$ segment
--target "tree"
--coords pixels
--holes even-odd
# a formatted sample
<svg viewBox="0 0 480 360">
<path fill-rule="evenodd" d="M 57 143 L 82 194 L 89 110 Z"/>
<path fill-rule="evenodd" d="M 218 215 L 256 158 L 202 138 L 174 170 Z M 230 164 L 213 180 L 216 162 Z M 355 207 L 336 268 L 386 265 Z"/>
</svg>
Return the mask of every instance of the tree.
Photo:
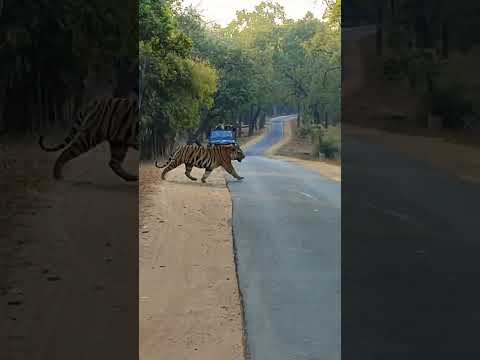
<svg viewBox="0 0 480 360">
<path fill-rule="evenodd" d="M 340 1 L 331 2 L 324 22 L 309 13 L 299 21 L 288 19 L 282 6 L 270 1 L 261 2 L 251 11 L 244 10 L 237 12 L 236 18 L 225 28 L 206 22 L 194 7 L 183 8 L 181 1 L 164 1 L 142 0 L 140 4 L 140 72 L 143 134 L 145 147 L 154 148 L 152 142 L 166 144 L 187 137 L 189 141 L 198 140 L 214 126 L 220 123 L 230 123 L 240 127 L 244 124 L 248 124 L 250 135 L 259 127 L 264 126 L 266 113 L 275 114 L 278 109 L 289 110 L 295 105 L 299 105 L 299 118 L 305 118 L 307 126 L 312 116 L 319 122 L 321 112 L 334 121 L 338 119 L 340 99 L 339 73 L 340 55 Z"/>
<path fill-rule="evenodd" d="M 142 158 L 148 158 L 154 156 L 167 146 L 198 126 L 202 111 L 213 106 L 213 96 L 216 90 L 218 78 L 216 70 L 207 63 L 192 56 L 192 40 L 181 31 L 172 11 L 172 3 L 165 1 L 141 0 L 140 5 L 140 49 L 141 117 Z"/>
<path fill-rule="evenodd" d="M 47 1 L 24 2 L 2 1 L 0 9 L 2 20 L 0 27 L 0 60 L 2 64 L 0 71 L 0 92 L 2 93 L 0 105 L 0 128 L 18 132 L 35 131 L 47 126 L 68 125 L 72 115 L 83 101 L 87 92 L 83 81 L 89 77 L 94 88 L 97 79 L 109 81 L 113 91 L 118 78 L 115 72 L 115 60 L 127 57 L 136 57 L 136 41 L 132 40 L 137 38 L 135 9 L 131 3 L 120 6 L 112 0 L 62 1 Z"/>
</svg>

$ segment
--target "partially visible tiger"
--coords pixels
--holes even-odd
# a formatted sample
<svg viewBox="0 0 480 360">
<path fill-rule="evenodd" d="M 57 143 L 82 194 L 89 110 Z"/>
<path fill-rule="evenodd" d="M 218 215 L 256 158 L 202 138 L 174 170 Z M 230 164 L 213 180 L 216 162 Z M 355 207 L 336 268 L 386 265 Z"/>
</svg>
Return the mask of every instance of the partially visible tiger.
<svg viewBox="0 0 480 360">
<path fill-rule="evenodd" d="M 57 160 L 54 167 L 54 176 L 57 180 L 62 178 L 62 169 L 65 163 L 90 150 L 104 141 L 108 141 L 110 145 L 111 157 L 109 165 L 114 172 L 120 177 L 127 181 L 138 181 L 138 176 L 127 173 L 123 168 L 122 163 L 126 156 L 129 147 L 139 150 L 138 139 L 139 128 L 138 111 L 138 103 L 136 99 L 130 98 L 123 98 L 107 97 L 90 102 L 86 107 L 78 112 L 76 118 L 69 135 L 65 138 L 64 143 L 52 148 L 45 147 L 43 143 L 43 136 L 40 137 L 39 142 L 40 147 L 45 151 L 57 151 L 62 149 L 69 145 L 69 147 L 63 151 Z"/>
<path fill-rule="evenodd" d="M 233 159 L 241 162 L 246 156 L 238 145 L 221 145 L 205 146 L 194 144 L 180 145 L 173 153 L 165 164 L 160 167 L 156 160 L 154 165 L 159 168 L 164 168 L 161 176 L 163 181 L 168 172 L 185 163 L 186 170 L 185 175 L 194 182 L 198 179 L 190 175 L 193 167 L 205 169 L 204 174 L 200 180 L 205 183 L 207 178 L 215 168 L 221 166 L 230 174 L 234 177 L 239 180 L 244 178 L 238 175 L 231 162 Z"/>
</svg>

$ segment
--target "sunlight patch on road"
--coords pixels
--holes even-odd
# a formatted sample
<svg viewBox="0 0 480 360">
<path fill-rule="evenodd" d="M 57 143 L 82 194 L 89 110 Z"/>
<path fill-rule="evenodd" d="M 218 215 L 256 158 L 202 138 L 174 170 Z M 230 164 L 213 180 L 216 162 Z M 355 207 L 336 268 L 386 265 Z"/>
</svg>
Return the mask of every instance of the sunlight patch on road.
<svg viewBox="0 0 480 360">
<path fill-rule="evenodd" d="M 303 192 L 297 192 L 300 194 L 304 196 L 314 200 L 318 200 L 318 199 L 311 195 L 307 193 Z"/>
</svg>

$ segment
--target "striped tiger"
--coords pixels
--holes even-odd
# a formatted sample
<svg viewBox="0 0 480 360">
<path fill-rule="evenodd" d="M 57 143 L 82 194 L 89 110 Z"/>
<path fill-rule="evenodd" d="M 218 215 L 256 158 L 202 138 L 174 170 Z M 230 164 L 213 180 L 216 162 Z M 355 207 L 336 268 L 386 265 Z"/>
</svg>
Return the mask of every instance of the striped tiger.
<svg viewBox="0 0 480 360">
<path fill-rule="evenodd" d="M 231 162 L 233 160 L 242 161 L 245 157 L 244 153 L 238 145 L 221 145 L 205 146 L 194 144 L 180 145 L 172 154 L 164 165 L 159 166 L 156 160 L 154 165 L 158 168 L 164 168 L 161 177 L 163 181 L 167 173 L 185 163 L 185 175 L 193 181 L 198 180 L 190 174 L 194 166 L 205 170 L 204 174 L 200 180 L 204 183 L 213 170 L 219 166 L 223 167 L 226 171 L 234 177 L 239 180 L 244 178 L 238 175 Z"/>
<path fill-rule="evenodd" d="M 39 142 L 40 147 L 45 151 L 57 151 L 62 149 L 69 145 L 69 147 L 62 152 L 55 163 L 53 172 L 56 179 L 62 179 L 62 169 L 65 163 L 90 150 L 104 141 L 108 141 L 110 146 L 111 156 L 109 165 L 114 172 L 120 177 L 127 181 L 137 181 L 138 177 L 128 173 L 123 169 L 122 164 L 126 156 L 129 147 L 139 150 L 138 141 L 139 124 L 138 115 L 138 103 L 136 99 L 130 98 L 123 98 L 108 97 L 92 101 L 83 109 L 78 112 L 74 123 L 69 134 L 65 139 L 63 144 L 50 148 L 45 147 L 43 143 L 43 136 L 40 137 Z"/>
</svg>

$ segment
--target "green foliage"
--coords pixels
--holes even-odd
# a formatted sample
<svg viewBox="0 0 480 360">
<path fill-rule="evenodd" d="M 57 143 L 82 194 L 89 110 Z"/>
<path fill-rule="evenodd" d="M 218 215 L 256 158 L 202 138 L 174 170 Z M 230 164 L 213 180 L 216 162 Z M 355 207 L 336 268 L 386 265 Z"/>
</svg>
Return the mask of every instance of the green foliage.
<svg viewBox="0 0 480 360">
<path fill-rule="evenodd" d="M 462 87 L 458 84 L 444 88 L 437 88 L 431 97 L 431 111 L 433 114 L 442 116 L 445 120 L 447 124 L 453 127 L 457 127 L 462 125 L 462 117 L 472 112 L 473 110 L 472 102 L 463 95 Z"/>
<path fill-rule="evenodd" d="M 230 24 L 224 28 L 208 24 L 193 7 L 184 8 L 181 1 L 140 0 L 140 60 L 142 99 L 142 122 L 146 139 L 155 133 L 160 142 L 166 143 L 182 136 L 199 136 L 217 123 L 249 124 L 250 129 L 263 125 L 266 114 L 274 115 L 275 108 L 300 108 L 305 128 L 320 121 L 318 114 L 328 112 L 333 122 L 338 121 L 340 108 L 340 1 L 330 1 L 324 21 L 317 19 L 309 12 L 299 21 L 288 19 L 282 6 L 272 1 L 261 2 L 251 11 L 241 10 Z"/>
<path fill-rule="evenodd" d="M 296 127 L 295 132 L 298 137 L 306 139 L 310 139 L 313 142 L 315 142 L 317 138 L 317 135 L 319 135 L 323 129 L 323 126 L 319 124 L 314 124 L 313 121 L 304 121 L 300 126 Z M 306 120 L 311 120 L 308 115 L 307 117 L 306 115 Z"/>
<path fill-rule="evenodd" d="M 140 5 L 140 43 L 139 47 L 140 55 L 140 99 L 142 108 L 141 119 L 142 155 L 148 157 L 159 149 L 152 149 L 153 143 L 165 146 L 178 136 L 193 130 L 199 125 L 201 112 L 213 106 L 213 97 L 217 88 L 218 78 L 216 70 L 206 62 L 196 59 L 192 55 L 192 40 L 180 30 L 170 3 L 165 1 L 141 0 Z"/>
<path fill-rule="evenodd" d="M 391 80 L 401 80 L 407 76 L 412 91 L 420 98 L 425 100 L 421 107 L 429 110 L 424 113 L 434 113 L 444 118 L 444 124 L 455 127 L 462 123 L 461 117 L 470 112 L 473 103 L 480 103 L 478 95 L 478 89 L 472 89 L 472 83 L 470 73 L 476 70 L 476 64 L 470 64 L 471 69 L 465 69 L 465 65 L 456 64 L 455 60 L 461 53 L 470 52 L 471 59 L 476 57 L 473 52 L 480 44 L 480 39 L 478 35 L 480 28 L 477 18 L 480 7 L 480 3 L 473 0 L 458 2 L 427 0 L 422 1 L 408 0 L 397 0 L 395 1 L 371 3 L 370 5 L 382 9 L 386 50 L 384 60 L 384 75 Z M 456 83 L 447 87 L 446 83 Z"/>
<path fill-rule="evenodd" d="M 136 4 L 131 2 L 119 3 L 113 0 L 53 0 L 51 1 L 1 1 L 0 12 L 1 21 L 0 28 L 0 87 L 6 87 L 9 83 L 5 101 L 0 106 L 0 111 L 5 119 L 0 118 L 7 128 L 21 131 L 36 129 L 47 123 L 54 123 L 56 117 L 64 117 L 65 110 L 70 108 L 74 109 L 78 99 L 84 95 L 83 83 L 92 69 L 96 69 L 98 76 L 111 80 L 117 61 L 126 57 L 136 58 L 138 36 L 137 27 Z M 25 107 L 25 99 L 31 102 Z M 55 116 L 57 112 L 63 115 Z M 69 120 L 66 115 L 65 123 Z"/>
<path fill-rule="evenodd" d="M 341 152 L 341 139 L 340 132 L 339 128 L 333 127 L 329 127 L 328 129 L 322 130 L 318 132 L 318 137 L 314 147 L 316 156 L 319 152 L 329 159 L 339 157 Z"/>
</svg>

